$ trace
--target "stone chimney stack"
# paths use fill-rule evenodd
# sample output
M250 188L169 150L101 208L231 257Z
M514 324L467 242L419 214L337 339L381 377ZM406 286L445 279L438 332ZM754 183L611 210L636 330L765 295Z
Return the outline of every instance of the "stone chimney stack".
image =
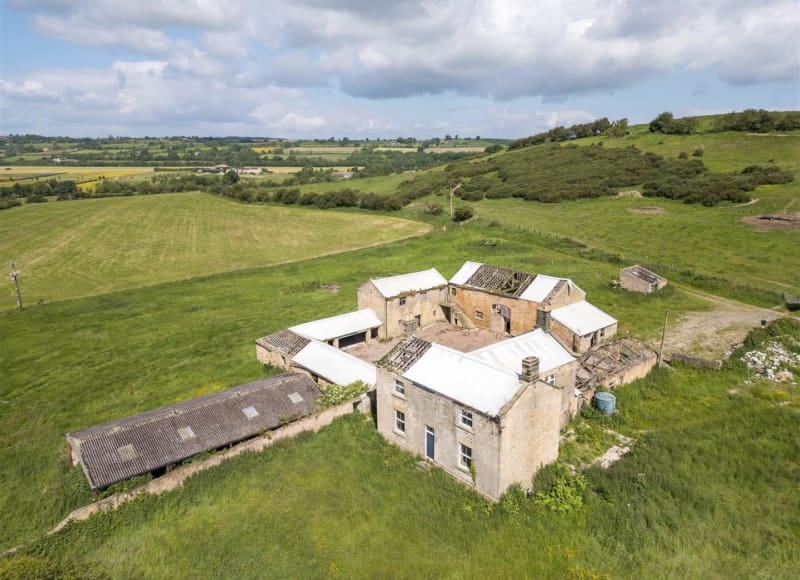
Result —
M536 326L547 332L551 331L551 323L552 317L550 309L542 308L544 309L537 309L536 314Z
M527 356L522 361L522 365L521 380L526 383L533 383L537 381L539 377L539 358L536 356Z

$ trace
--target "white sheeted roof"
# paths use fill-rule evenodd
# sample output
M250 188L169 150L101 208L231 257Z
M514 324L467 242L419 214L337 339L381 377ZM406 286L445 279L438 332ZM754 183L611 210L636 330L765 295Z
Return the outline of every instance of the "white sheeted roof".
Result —
M539 303L543 302L559 282L563 280L573 288L580 290L570 279L550 276L542 274L538 274L530 284L520 296L521 300L522 299Z
M455 275L450 279L450 283L454 284L463 285L483 264L478 262L466 261Z
M377 370L375 366L343 351L337 349L327 344L316 341L312 341L296 355L291 359L299 365L335 384L346 385L359 380L371 386L375 386Z
M574 360L568 351L556 340L540 328L528 333L472 351L470 355L494 366L514 372L520 373L523 358L530 356L537 356L540 361L539 365L540 373L548 372Z
M289 328L292 332L309 339L324 341L353 335L380 326L381 322L372 309L367 308L361 310L305 323Z
M375 279L371 281L385 298L390 298L408 292L415 292L445 286L448 282L434 267L428 270L395 276Z
M552 310L552 318L567 328L574 333L580 336L592 333L617 323L617 320L591 304L585 301L581 301L569 305Z
M404 373L404 377L416 383L491 416L495 416L507 402L511 400L520 387L520 383L517 373L502 370L471 356L437 344L432 344L425 354Z

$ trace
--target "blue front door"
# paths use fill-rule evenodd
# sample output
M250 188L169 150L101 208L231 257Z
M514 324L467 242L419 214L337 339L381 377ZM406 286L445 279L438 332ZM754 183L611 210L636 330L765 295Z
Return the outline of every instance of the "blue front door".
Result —
M426 435L425 454L429 459L434 460L435 458L435 432L432 427L426 426Z

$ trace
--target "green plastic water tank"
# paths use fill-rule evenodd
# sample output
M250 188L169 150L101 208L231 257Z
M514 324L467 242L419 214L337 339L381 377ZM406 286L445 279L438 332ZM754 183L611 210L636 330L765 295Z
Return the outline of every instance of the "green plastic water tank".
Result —
M615 412L616 398L613 394L606 392L597 392L594 397L594 403L595 407L606 415L610 415Z

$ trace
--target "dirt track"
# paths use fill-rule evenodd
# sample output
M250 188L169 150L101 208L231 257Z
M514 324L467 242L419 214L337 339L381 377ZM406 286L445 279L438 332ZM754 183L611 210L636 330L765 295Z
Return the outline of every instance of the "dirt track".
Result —
M687 313L678 320L668 320L664 350L666 359L670 354L678 352L710 359L721 359L735 344L740 343L751 329L761 325L761 320L772 320L784 315L783 311L761 308L682 287L682 291L707 301L715 306L712 311Z

